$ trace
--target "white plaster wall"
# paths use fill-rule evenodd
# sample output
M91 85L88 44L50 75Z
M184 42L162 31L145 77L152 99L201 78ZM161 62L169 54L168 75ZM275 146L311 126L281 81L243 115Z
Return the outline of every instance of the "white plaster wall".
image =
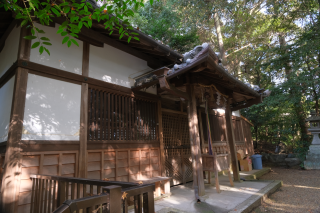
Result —
M26 97L22 140L79 140L80 116L81 86L74 84L52 79L31 74L28 74L28 83Z
M5 45L0 54L0 77L6 72L17 59L18 55L18 51L20 34L20 27L14 27L13 29L6 40Z
M39 34L42 36L46 37L50 39L50 43L52 43L52 46L45 46L50 52L50 56L44 51L41 56L39 53L39 48L31 49L30 61L51 67L59 69L78 74L82 74L82 57L83 45L82 41L77 40L79 47L73 44L69 48L66 43L62 44L63 37L59 34L56 33L60 25L56 24L55 28L45 26L35 23L36 27L45 31L45 34ZM37 41L36 39L32 40L32 44Z
M14 85L15 76L13 76L4 86L0 88L0 142L2 142L7 141L8 135L9 126L10 122L10 118L12 102L13 95Z
M97 47L90 45L89 68L89 77L119 85L130 88L131 87L130 82L131 76L137 73L140 75L151 70L153 70L147 66L147 62L129 54L105 44L103 48Z

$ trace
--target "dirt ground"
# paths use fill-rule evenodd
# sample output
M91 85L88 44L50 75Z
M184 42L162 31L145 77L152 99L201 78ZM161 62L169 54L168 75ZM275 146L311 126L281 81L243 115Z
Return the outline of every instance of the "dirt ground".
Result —
M283 186L277 191L266 199L264 203L259 207L250 213L260 213L264 212L279 213L320 213L320 170L303 170L298 167L294 168L275 167L271 167L273 171L261 177L260 180L283 180Z

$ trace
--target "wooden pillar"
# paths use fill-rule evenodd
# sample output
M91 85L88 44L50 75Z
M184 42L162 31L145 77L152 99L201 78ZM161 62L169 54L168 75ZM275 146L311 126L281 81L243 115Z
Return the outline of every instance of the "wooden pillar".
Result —
M1 192L2 212L17 212L17 208L20 185L21 166L21 162L22 158L20 153L22 148L20 146L22 134L25 103L27 87L28 75L28 70L23 68L17 68L15 75L14 89L11 110L10 121L6 149L2 182ZM30 29L23 27L20 32L19 46L17 58L19 59L28 60L30 59L30 55L31 41L23 38L25 36L31 34Z
M161 174L162 176L166 176L165 171L165 156L164 149L163 134L162 117L161 100L158 100L157 111L158 109L158 132L159 134L160 150L161 170Z
M202 153L205 154L206 154L206 144L204 138L204 134L207 134L207 132L204 132L203 127L202 115L201 115L202 113L201 108L198 108L198 112L199 124L199 129L200 127L199 132L201 137L200 137L202 148Z
M198 124L198 120L196 102L194 87L195 86L188 83L187 86L187 92L189 96L188 107L189 130L190 136L191 153L192 157L193 177L193 184L195 192L196 199L199 199L198 195L199 196L203 196L205 193L203 174L202 162L200 146L200 141Z
M228 98L228 100L226 106L225 114L226 124L226 130L227 140L229 145L231 158L231 162L232 166L234 181L240 181L239 169L238 167L237 156L235 140L234 133L232 118L232 112L230 106L230 105L232 102L232 98Z
M87 150L88 128L88 105L89 95L88 84L86 83L82 83L81 88L81 99L80 120L80 133L79 164L78 177L85 178L87 177ZM89 73L89 55L90 45L84 41L83 46L83 51L82 70L82 74L84 77L88 77Z

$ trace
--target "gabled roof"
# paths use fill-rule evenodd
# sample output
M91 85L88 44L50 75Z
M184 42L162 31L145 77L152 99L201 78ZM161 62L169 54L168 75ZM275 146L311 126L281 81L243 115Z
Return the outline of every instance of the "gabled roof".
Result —
M190 82L199 86L197 93L200 97L202 95L200 90L203 90L199 87L205 88L210 87L214 88L215 92L223 94L232 94L233 102L233 110L235 110L246 107L253 104L260 103L263 97L267 95L261 88L252 88L236 78L226 71L223 67L219 65L219 58L208 44L205 43L196 47L191 51L184 54L183 64L176 64L171 68L167 68L165 77L169 84L175 85L173 86L182 92L186 92L185 86L187 83L187 75L189 75ZM136 84L132 88L135 90L139 90L159 83L159 76L155 74L165 67L155 71L149 75L136 80ZM164 92L160 89L160 95L165 94L167 98L174 98L172 97L168 96L168 93ZM213 103L212 108L216 108L219 107L214 105Z

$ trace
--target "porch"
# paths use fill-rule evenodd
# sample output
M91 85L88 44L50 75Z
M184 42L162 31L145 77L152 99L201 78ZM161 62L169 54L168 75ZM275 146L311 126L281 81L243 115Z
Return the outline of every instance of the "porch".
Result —
M205 180L205 195L200 197L202 203L197 203L193 194L192 182L182 185L171 187L172 196L164 198L155 201L155 212L158 213L199 213L208 213L215 212L213 213L240 212L249 212L256 207L260 205L263 199L281 187L282 182L277 180L271 181L261 181L254 179L247 181L235 182L234 187L230 187L228 176L221 174L219 177L220 187L221 193L217 193L214 182L209 184ZM253 170L249 172L240 172L240 178L251 178L258 177L269 172L271 168L267 168L262 170ZM134 213L133 208L128 213Z

